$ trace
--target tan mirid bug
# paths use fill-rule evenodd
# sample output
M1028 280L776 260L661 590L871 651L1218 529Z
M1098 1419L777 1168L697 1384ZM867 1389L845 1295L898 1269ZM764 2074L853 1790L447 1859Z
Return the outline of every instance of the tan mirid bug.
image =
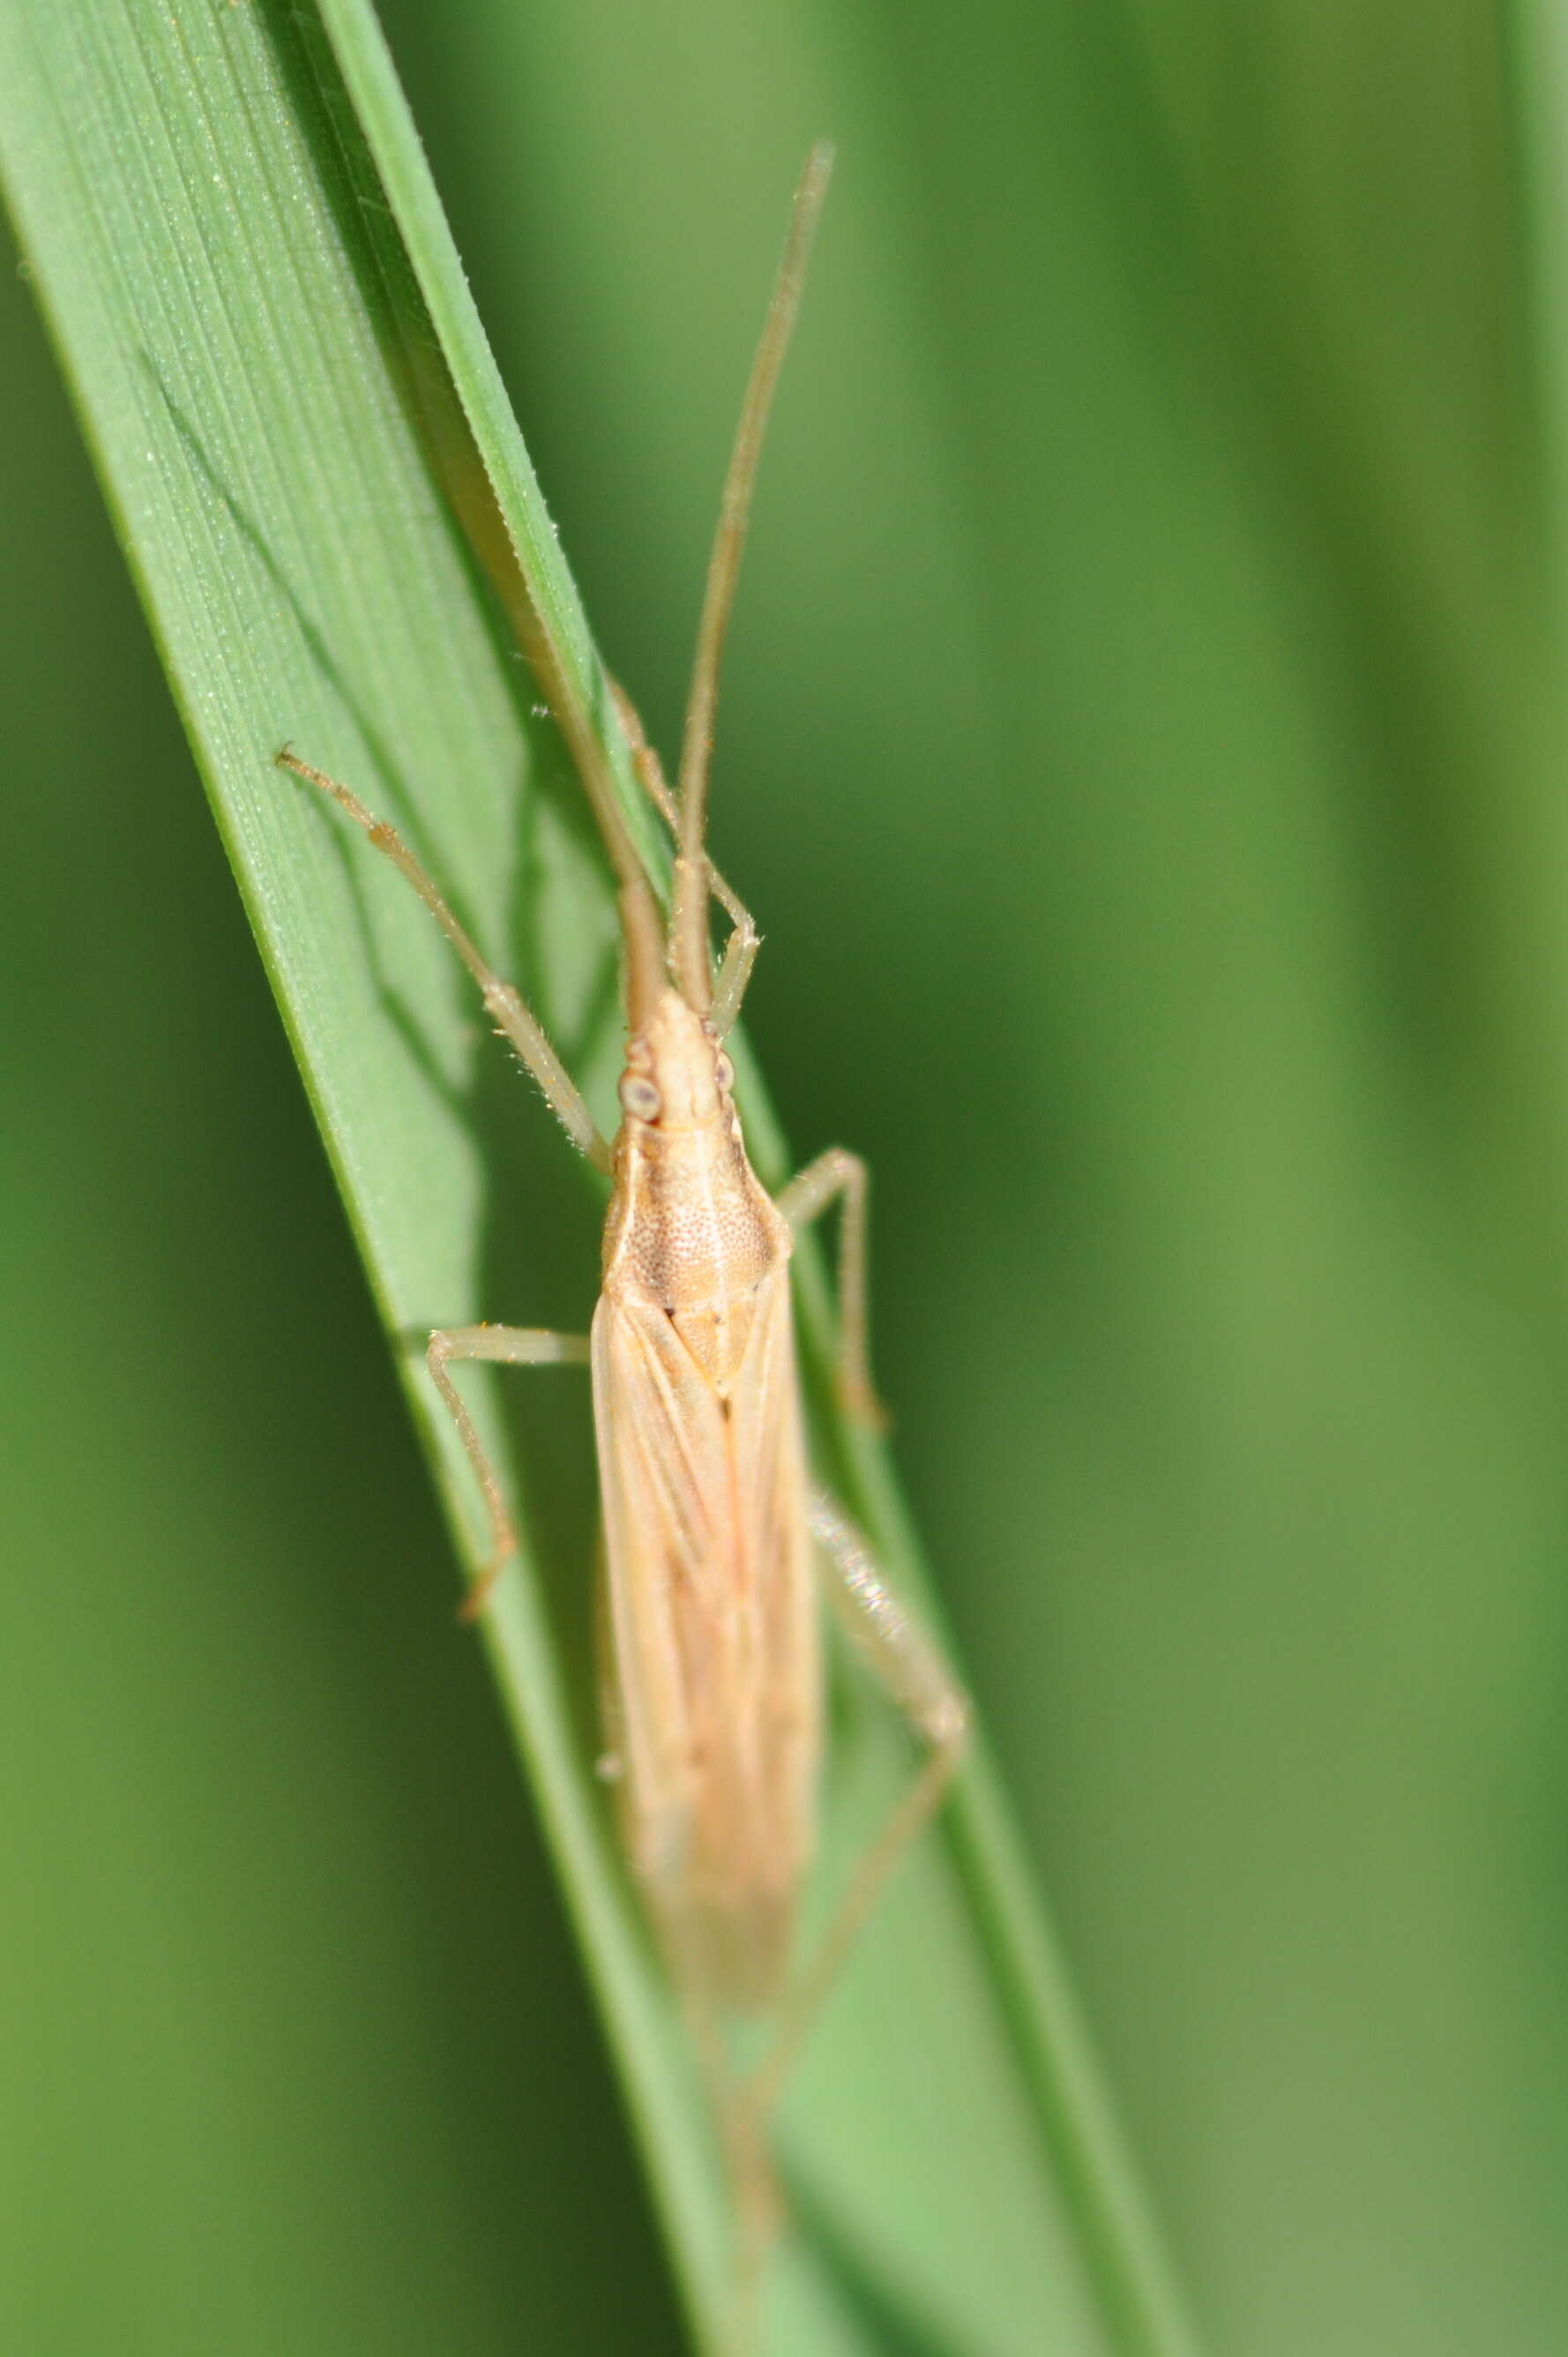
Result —
M484 1493L491 1558L467 1607L477 1614L516 1549L506 1494L450 1372L457 1361L590 1366L603 1518L608 1659L607 1748L628 1857L693 2032L730 2173L737 2220L737 2314L749 2314L777 2209L767 2150L768 2121L799 2045L889 1870L937 1808L966 1740L967 1706L936 1648L889 1589L865 1536L811 1474L797 1369L789 1264L796 1234L833 1203L840 1204L838 1386L848 1413L877 1421L866 1350L865 1167L850 1152L830 1149L771 1199L748 1162L724 1039L737 1015L758 942L751 920L705 854L707 782L719 672L762 438L832 160L825 144L810 156L741 414L708 575L676 791L671 794L630 705L617 694L639 773L674 836L673 892L665 920L580 720L530 648L572 748L618 877L628 1033L618 1134L608 1144L535 1018L485 959L406 844L349 790L285 748L278 761L328 793L399 867L471 971L489 1010L580 1149L611 1178L599 1297L588 1337L486 1323L435 1331L427 1363ZM799 1901L815 1849L823 1730L821 1566L859 1654L929 1748L923 1766L855 1868L814 1954L796 1955ZM750 2019L772 2032L757 2061L732 2064L727 2026ZM710 949L709 909L716 897L732 928L715 974Z

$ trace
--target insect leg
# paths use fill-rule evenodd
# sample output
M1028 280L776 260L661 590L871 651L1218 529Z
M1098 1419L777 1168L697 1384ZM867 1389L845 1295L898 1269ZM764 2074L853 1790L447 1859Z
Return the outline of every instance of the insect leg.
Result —
M888 1419L875 1390L869 1364L866 1222L869 1173L864 1159L843 1148L830 1148L794 1177L777 1197L777 1207L797 1233L842 1196L838 1278L839 1318L837 1380L841 1401L849 1414L874 1430L886 1429Z
M496 1469L447 1370L451 1361L487 1361L521 1366L589 1363L589 1339L542 1330L481 1324L432 1333L427 1351L427 1366L456 1426L483 1493L490 1526L491 1555L485 1571L470 1588L462 1608L462 1618L468 1620L478 1618L507 1561L517 1550L516 1535Z
M737 1017L760 942L752 916L709 858L707 862L709 888L730 919L732 929L714 986L711 1019L722 1038ZM611 677L609 684L628 744L639 780L677 841L680 837L679 808L666 780L657 750L648 739L639 713L621 685Z
M929 1634L892 1594L866 1539L830 1495L814 1491L809 1508L810 1528L837 1573L829 1593L853 1645L929 1750L913 1781L860 1857L821 1943L784 2000L773 2044L747 2083L755 2118L766 2121L782 2089L806 2033L897 1863L936 1813L969 1739L969 1705Z
M721 1039L729 1031L737 1018L761 940L749 915L726 889L715 870L711 878L715 897L719 898L732 917L738 915L726 943L714 987L710 1018Z
M297 758L286 745L274 756L277 763L328 793L369 836L371 844L392 860L435 918L481 989L486 1007L519 1055L575 1144L596 1168L609 1169L610 1152L582 1096L542 1029L514 987L495 974L406 843L389 823L377 818L348 787Z
M786 2208L768 2140L768 2111L753 2101L749 2080L736 2070L717 2016L704 1996L688 1988L682 1991L682 2011L699 2065L705 2098L717 2139L733 2212L734 2251L723 2347L726 2357L756 2357L762 2339L762 2314L768 2259L785 2222Z

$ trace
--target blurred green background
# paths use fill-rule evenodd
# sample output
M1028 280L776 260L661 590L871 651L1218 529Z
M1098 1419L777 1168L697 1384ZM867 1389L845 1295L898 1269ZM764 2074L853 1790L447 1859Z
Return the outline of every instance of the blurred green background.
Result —
M750 1019L798 1150L851 1142L876 1168L877 1354L908 1478L1128 2124L1214 2348L1225 2357L1527 2357L1568 2347L1568 753L1543 521L1551 489L1526 262L1544 251L1519 150L1504 22L1485 7L1206 5L678 6L396 1L383 14L538 467L607 652L671 745L725 445L799 157L826 130L841 167L765 480L721 720L715 844L768 934ZM143 625L21 280L2 278L7 823L0 947L11 1049L0 1168L6 1409L1 1461L0 2346L31 2353L676 2349L681 2339L592 2024L477 1649L453 1630L444 1542L287 1054Z

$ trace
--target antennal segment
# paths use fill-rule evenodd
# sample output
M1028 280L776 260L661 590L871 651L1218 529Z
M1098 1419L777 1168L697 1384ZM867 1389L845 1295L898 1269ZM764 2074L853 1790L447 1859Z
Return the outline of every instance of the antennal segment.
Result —
M821 140L811 148L796 191L789 235L748 382L725 485L707 577L679 769L680 840L675 869L671 940L676 977L682 995L697 1012L706 1014L711 997L707 911L708 875L703 848L707 791L721 661L745 544L758 458L781 366L798 316L808 261L833 162L832 143Z

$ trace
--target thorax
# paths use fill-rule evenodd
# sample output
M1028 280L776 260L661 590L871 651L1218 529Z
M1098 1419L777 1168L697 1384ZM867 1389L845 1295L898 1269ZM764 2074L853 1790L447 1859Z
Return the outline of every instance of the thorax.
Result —
M631 1041L622 1098L628 1108L615 1146L613 1193L604 1238L604 1294L664 1312L717 1388L725 1391L745 1353L759 1286L789 1256L791 1232L751 1169L727 1083L728 1061L718 1044L673 993L643 1039ZM652 1118L639 1117L631 1103L659 1107Z

